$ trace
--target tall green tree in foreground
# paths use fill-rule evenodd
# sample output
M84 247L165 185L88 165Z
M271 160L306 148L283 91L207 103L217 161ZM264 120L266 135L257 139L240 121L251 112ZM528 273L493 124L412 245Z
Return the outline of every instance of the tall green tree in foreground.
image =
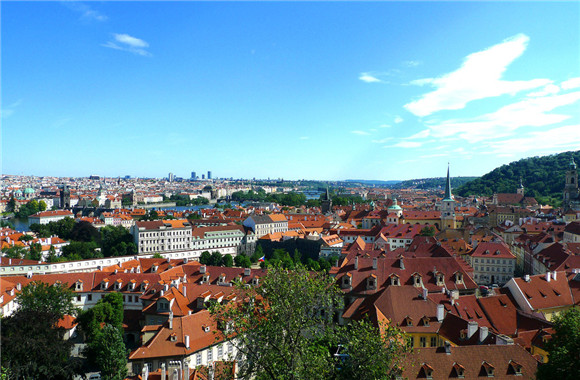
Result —
M538 380L559 379L563 380L570 379L580 379L580 310L577 308L572 308L560 316L555 319L554 324L555 333L547 344L548 354L548 363L541 365L538 372Z
M63 339L65 330L57 326L58 321L65 315L75 315L77 311L72 304L73 293L63 285L56 285L52 286L41 282L33 282L22 289L21 293L17 297L19 307L15 313L2 320L1 343L2 348L1 365L7 369L7 379L71 379L80 369L80 362L70 358L72 343Z
M332 279L322 273L312 273L299 263L292 271L277 267L270 268L258 287L249 287L238 284L239 302L224 305L214 304L210 309L223 335L238 348L239 378L248 379L386 379L391 377L392 368L399 368L401 355L406 349L405 340L399 330L385 327L383 334L368 322L355 322L348 326L338 326L333 321L335 314L342 310L342 295ZM346 355L341 358L335 356L339 346Z

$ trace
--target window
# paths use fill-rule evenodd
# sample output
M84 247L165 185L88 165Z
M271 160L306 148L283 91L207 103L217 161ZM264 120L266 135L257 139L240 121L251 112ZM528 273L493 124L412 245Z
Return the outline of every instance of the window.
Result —
M213 347L210 347L208 350L207 358L208 362L208 364L213 361Z
M219 345L218 348L218 358L220 358L220 360L223 356L223 345Z
M196 366L200 366L202 363L202 355L201 353L197 353L196 356Z
M430 346L432 347L436 347L437 345L437 337L431 337L430 340Z
M426 337L420 337L420 347L426 347Z
M87 300L90 301L92 301L92 294L88 294L87 296Z

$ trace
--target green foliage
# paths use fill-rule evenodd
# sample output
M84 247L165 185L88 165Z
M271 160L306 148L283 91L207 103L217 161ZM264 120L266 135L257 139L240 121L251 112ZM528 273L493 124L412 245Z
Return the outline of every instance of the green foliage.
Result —
M580 162L580 151L575 151L540 157L533 157L519 160L495 169L480 178L467 183L453 191L460 196L477 195L490 196L494 193L515 193L522 178L526 196L540 198L549 204L556 206L560 203L565 182L565 174L572 156L576 162Z
M446 177L437 177L435 178L431 178L415 179L403 181L397 184L392 186L392 188L397 189L413 188L422 189L436 189L440 188L444 189L446 185ZM464 184L474 180L479 177L450 177L452 188L457 188Z
M234 263L233 258L230 254L227 254L223 256L223 266L228 267L232 267Z
M42 246L38 243L32 243L29 248L28 252L27 253L24 257L25 259L39 261L42 259Z
M238 348L239 377L245 379L371 379L388 378L391 368L395 367L404 349L404 340L398 330L387 330L383 336L375 327L367 323L356 323L346 328L334 325L333 318L342 308L342 293L336 286L333 279L322 273L312 273L299 263L292 271L279 266L272 267L262 279L259 287L248 288L238 283L239 291L245 294L244 301L234 306L215 304L209 309L226 338L237 338L231 342ZM334 355L339 344L347 348L350 356L347 361L338 363Z
M38 202L38 201L33 199L27 203L22 205L19 210L14 215L19 218L24 218L42 211L45 211L47 207L46 203L43 201ZM8 205L9 210L11 205Z
M211 253L210 261L209 261L208 265L217 266L222 266L223 264L223 257L221 253L216 251L215 251Z
M15 228L14 224L6 220L0 220L0 228L5 227L7 227L13 229Z
M164 258L161 254L157 252L158 253L156 253L151 257L154 258L158 259L162 259Z
M9 369L6 374L8 379L60 379L71 378L80 370L80 362L69 358L72 343L63 339L65 329L56 327L57 321L65 315L76 315L77 311L72 304L73 293L64 286L53 286L40 282L32 282L23 288L16 301L21 305L12 316L2 319L1 344L2 348L1 365Z
M541 365L539 369L537 378L540 380L549 379L554 379L571 380L580 378L580 368L578 364L580 361L580 309L574 307L555 319L554 324L555 333L547 344L548 356L548 363Z
M427 226L423 228L422 228L420 232L420 236L434 236L436 231L434 227L432 226Z
M331 196L331 198L333 205L338 206L346 206L354 204L360 204L367 203L370 201L365 200L360 196L356 196L346 195L342 196L334 195L336 196Z
M101 252L97 251L97 243L93 242L87 242L71 241L69 245L64 246L62 249L62 254L65 259L69 261L75 260L79 260L95 258L103 257Z
M34 239L34 237L30 235L23 235L17 240L22 241L30 241Z
M203 251L201 254L199 261L202 264L206 265L210 265L211 257L211 253L208 251Z
M124 345L122 335L117 328L109 324L105 324L103 328L98 332L89 344L88 349L94 357L94 363L96 367L100 372L102 380L123 380L127 374L127 357L128 351Z
M121 334L123 330L122 326L124 313L123 306L123 297L121 293L115 292L111 292L97 302L95 306L81 313L78 318L78 321L82 329L90 340L100 332L102 324L108 324L118 329Z
M98 229L93 226L90 222L86 221L80 221L75 223L71 231L70 238L71 240L83 242L94 242L99 243L101 239L101 235Z
M55 235L65 240L70 240L72 235L73 228L75 227L76 221L69 217L68 217L61 220L42 225L35 223L30 226L30 230L34 232L41 237L47 237Z
M28 252L24 247L18 246L17 247L16 245L9 248L4 248L2 251L5 257L13 259L21 259L25 257Z
M240 191L232 193L232 200L238 202L254 201L259 202L273 202L285 206L293 206L295 207L305 205L307 201L306 196L302 193L295 192L283 193L272 193L268 194L261 188L256 191L251 190L247 192Z
M124 256L137 254L137 246L133 241L133 237L129 231L122 226L106 226L101 229L101 244L103 256L105 257Z
M237 254L239 255L235 256L234 261L236 267L250 268L252 263L251 262L250 258L244 254Z

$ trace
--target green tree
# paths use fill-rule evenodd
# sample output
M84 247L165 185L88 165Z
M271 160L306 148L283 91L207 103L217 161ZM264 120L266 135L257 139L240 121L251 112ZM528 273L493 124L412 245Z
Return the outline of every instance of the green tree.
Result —
M17 206L16 200L15 199L13 195L8 202L7 205L7 210L11 212L16 212Z
M71 241L69 245L64 246L62 249L63 256L65 256L67 260L88 259L102 257L102 253L97 251L98 245L94 242L87 242Z
M100 238L103 255L104 257L119 256L127 256L137 254L137 247L133 240L133 236L127 229L122 226L105 226L100 231Z
M222 266L223 264L223 257L221 253L216 251L215 251L211 253L211 256L209 265L216 266Z
M127 356L128 352L123 341L122 335L119 330L110 324L105 324L103 328L100 330L89 344L89 350L94 356L94 361L97 368L100 372L103 380L124 380L127 374Z
M108 324L118 329L121 334L123 333L123 326L122 328L124 314L123 303L123 297L121 293L113 292L108 294L97 302L95 306L81 313L77 319L82 329L85 333L89 341L93 339L100 331L103 324Z
M41 244L37 243L32 243L27 254L25 256L26 259L38 261L42 259L42 248Z
M554 325L555 332L547 344L548 356L548 363L540 365L537 378L540 380L549 379L554 379L571 380L580 378L580 367L577 366L580 361L580 310L574 307L563 314L555 318Z
M203 251L201 254L199 261L202 264L206 265L210 265L211 259L211 253L208 251Z
M262 279L259 287L248 288L238 283L239 291L245 294L236 305L213 304L210 310L226 339L237 338L231 342L239 349L240 369L239 378L274 379L365 379L388 378L391 368L397 367L406 343L400 332L394 329L383 335L374 327L367 323L354 323L350 328L335 326L332 317L342 309L342 295L332 279L323 273L311 273L299 263L294 270L287 270L280 267L272 267ZM334 355L339 344L347 348L350 358L345 362L338 363ZM367 358L371 363L361 364Z
M0 358L2 367L9 368L8 379L64 379L71 378L80 370L80 362L70 358L72 343L63 339L65 330L56 326L57 322L65 315L76 315L77 309L72 305L73 293L64 285L57 285L53 286L40 282L30 282L17 297L17 301L20 306L12 315L2 320L1 340L2 352Z
M242 253L243 254L238 254L234 259L235 266L240 267L246 268L250 268L252 263L249 257Z
M259 259L264 256L264 254L262 246L258 244L254 252L251 257L251 262L254 263L258 262Z
M157 252L158 253L153 253L155 254L151 257L154 258L158 259L162 259L164 258L161 254Z
M423 236L434 236L435 234L435 228L431 226L427 226L423 228L422 228L420 232L420 235Z
M101 235L98 229L89 222L85 221L81 221L77 223L72 227L70 238L75 241L88 242L100 242L101 238Z
M228 267L232 267L234 263L233 258L230 254L227 254L223 256L223 266Z
M27 254L28 252L24 247L15 245L9 248L6 248L1 251L3 252L5 257L13 259L20 259L24 258Z

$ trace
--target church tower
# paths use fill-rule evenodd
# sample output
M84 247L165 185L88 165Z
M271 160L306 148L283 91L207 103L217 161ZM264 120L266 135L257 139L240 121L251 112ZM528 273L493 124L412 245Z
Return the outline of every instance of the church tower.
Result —
M563 194L563 206L565 211L571 208L575 209L576 204L578 203L580 194L578 184L578 175L577 166L572 156L569 167L566 173L566 180L564 189Z
M321 201L321 211L324 215L328 214L332 212L332 201L330 196L329 193L328 187L327 186L325 197L326 198Z
M517 190L517 194L523 195L521 196L523 197L525 193L525 190L523 184L523 180L521 176L520 178L520 184L518 189Z
M449 165L448 167L444 199L442 200L441 207L441 230L448 229L455 229L456 227L455 205L455 201L451 192L451 186L449 170Z

